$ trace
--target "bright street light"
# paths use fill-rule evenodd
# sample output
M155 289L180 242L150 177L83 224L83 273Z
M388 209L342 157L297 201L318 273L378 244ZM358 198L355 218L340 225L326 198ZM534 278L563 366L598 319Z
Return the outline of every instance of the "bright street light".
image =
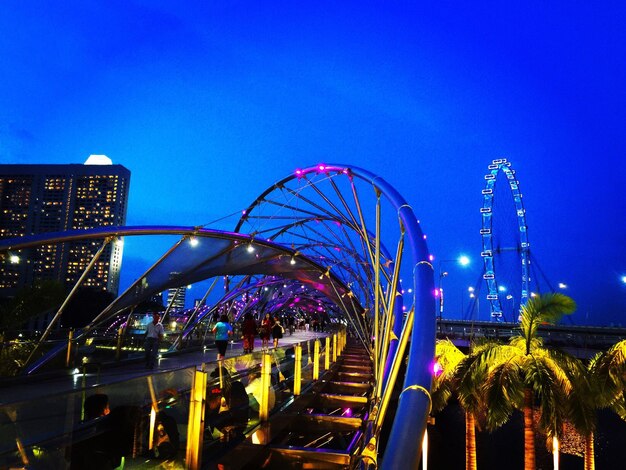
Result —
M565 284L561 282L558 285L559 289L566 289L568 286Z
M473 300L476 306L476 316L479 321L480 317L480 306L478 293L474 287L470 286L467 289L469 293L469 298ZM473 314L474 312L474 308L472 305L472 309L471 314L473 320L474 318Z
M440 321L443 317L444 305L444 291L442 286L442 282L444 277L448 276L448 272L443 270L443 264L447 262L455 262L463 267L469 265L470 261L469 257L465 255L461 255L455 259L445 259L439 261L439 285L436 291L436 297L438 294L439 300L439 317Z

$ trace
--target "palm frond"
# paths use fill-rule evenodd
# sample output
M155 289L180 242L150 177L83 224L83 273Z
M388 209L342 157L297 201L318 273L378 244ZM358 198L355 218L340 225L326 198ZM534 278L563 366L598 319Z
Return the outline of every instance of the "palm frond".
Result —
M601 352L594 356L590 362L588 367L591 380L593 381L594 391L596 393L597 407L609 407L614 408L614 404L618 401L624 389L626 389L626 340L622 340L614 345L605 352Z
M539 426L550 436L558 435L559 432L567 418L569 409L567 399L572 390L572 385L567 375L558 362L552 359L549 354L525 356L524 367L526 386L532 389L537 400L541 411Z
M570 314L575 311L576 305L573 299L560 293L550 293L531 298L522 308L521 313L521 326L522 336L526 339L527 345L527 355L530 351L530 343L532 339L536 337L536 332L539 325L543 323L550 324L554 324L559 321L564 314Z
M616 400L612 405L611 407L622 420L626 421L626 396L623 392Z
M456 389L456 383L455 372L459 363L466 355L461 351L448 339L442 340L437 340L435 354L435 359L441 368L441 372L434 376L431 394L433 412L441 411L444 408Z
M523 382L521 379L522 371L519 362L516 358L510 358L509 360L503 361L491 368L486 380L481 387L481 393L483 393L488 407L486 419L487 428L491 430L501 426L507 422L516 406L520 407L523 400Z
M484 382L488 370L487 363L481 360L482 356L479 354L473 354L466 357L459 363L455 374L457 386L457 395L462 407L466 410L476 414L484 406L480 390L480 385Z

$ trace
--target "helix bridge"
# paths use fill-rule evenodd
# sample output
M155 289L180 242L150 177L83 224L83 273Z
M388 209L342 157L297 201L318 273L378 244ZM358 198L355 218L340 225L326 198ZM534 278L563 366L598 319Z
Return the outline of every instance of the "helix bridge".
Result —
M227 228L170 226L105 227L0 240L0 253L19 253L24 260L46 246L80 247L93 253L89 265L81 266L82 276L61 307L50 315L45 329L34 339L16 384L41 389L37 399L2 399L0 467L38 462L67 462L67 450L91 439L112 418L85 419L85 401L91 394L107 394L113 407L123 408L128 439L123 454L127 468L154 468L166 457L182 468L417 468L429 411L436 324L432 258L418 220L410 204L383 178L351 165L329 164L300 169L267 188ZM106 252L115 243L147 244L154 239L165 240L166 248L123 293L94 315L90 324L69 333L60 327L63 310L75 292L108 263ZM224 361L209 360L214 319L226 314L235 326L248 314L276 316L295 323L295 333L281 345L244 353L232 345ZM161 320L168 330L160 352L162 364L194 358L195 363L146 371L134 364L142 358L142 335L150 314L138 307L161 292L189 287L204 294L194 308L175 312L169 304ZM68 390L51 385L72 370L73 386ZM305 318L317 324L316 331L299 329ZM106 370L119 371L105 383ZM253 395L258 408L248 409ZM173 421L177 432L167 431Z

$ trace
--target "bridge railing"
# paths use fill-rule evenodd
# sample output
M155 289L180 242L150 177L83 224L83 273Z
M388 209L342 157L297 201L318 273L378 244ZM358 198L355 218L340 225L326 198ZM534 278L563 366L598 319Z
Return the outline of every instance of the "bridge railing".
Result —
M334 361L342 343L341 338L329 341L330 348L321 346L326 342L318 339L230 358L223 361L157 373L93 387L86 387L87 370L76 370L72 379L77 390L50 394L0 406L0 468L27 467L65 468L68 464L107 458L117 465L123 457L126 467L159 468L164 460L177 461L188 468L199 467L200 461L193 462L193 448L203 449L205 460L231 442L249 433L269 414L280 411L297 394L314 382L317 368L322 370ZM91 417L88 404L95 395L105 395L109 403L111 414ZM204 400L194 400L194 383L201 376Z

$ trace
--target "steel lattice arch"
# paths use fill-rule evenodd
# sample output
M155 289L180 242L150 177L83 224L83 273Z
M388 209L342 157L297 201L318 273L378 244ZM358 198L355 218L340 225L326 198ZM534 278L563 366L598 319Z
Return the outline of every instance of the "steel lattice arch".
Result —
M106 244L118 242L126 237L173 236L175 240L171 247L88 325L76 334L77 339L85 340L110 325L125 319L127 326L134 307L157 293L208 280L213 282L203 300L220 280L225 288L219 299L203 308L195 308L186 319L182 334L171 349L183 349L186 337L202 328L204 318L217 311L229 311L236 320L246 312L261 305L269 309L322 308L330 317L347 325L357 340L370 354L374 368L375 382L366 442L375 447L406 345L410 343L407 367L395 419L382 463L383 468L416 468L420 455L420 445L430 408L431 364L434 354L436 322L433 272L425 239L412 208L392 186L379 176L350 165L329 164L301 169L270 186L246 208L230 230L217 230L204 227L145 226L139 227L112 227L33 236L0 241L0 252L27 250L35 246L91 239L102 244L94 256L95 261ZM62 344L40 357L34 357L26 369L33 374L64 349ZM44 341L57 317L39 340Z

